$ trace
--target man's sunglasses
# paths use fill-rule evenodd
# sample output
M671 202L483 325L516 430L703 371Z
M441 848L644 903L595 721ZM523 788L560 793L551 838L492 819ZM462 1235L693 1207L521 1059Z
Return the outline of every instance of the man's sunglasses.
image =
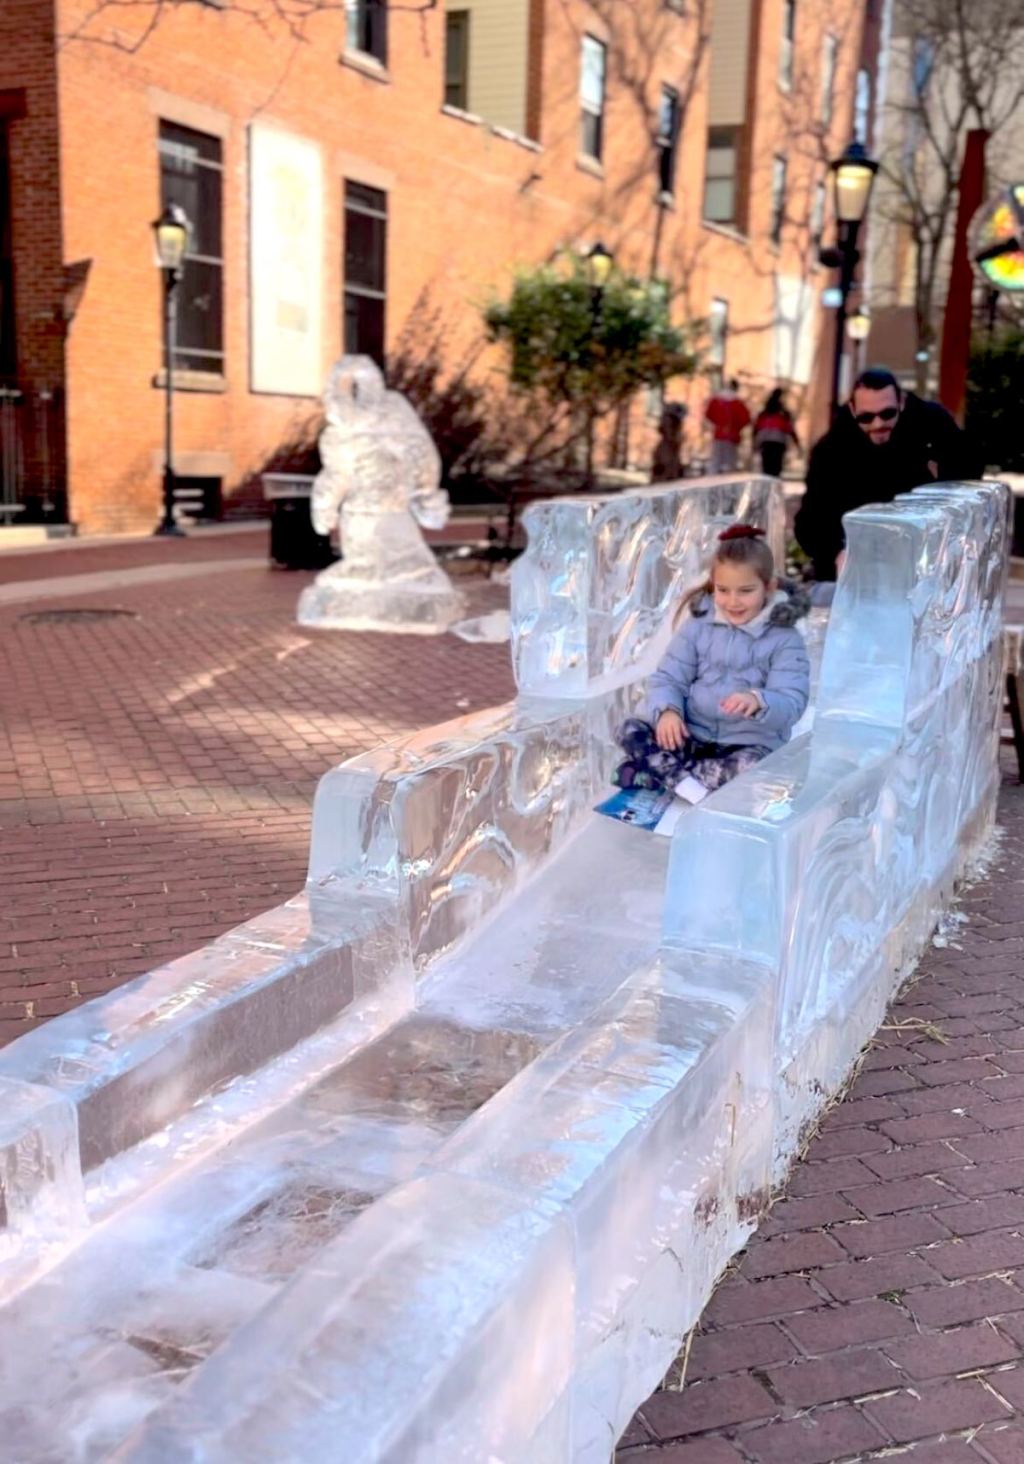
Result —
M890 423L896 420L900 412L900 408L889 406L877 412L863 412L855 414L855 422L862 427L870 426L875 420L885 423Z

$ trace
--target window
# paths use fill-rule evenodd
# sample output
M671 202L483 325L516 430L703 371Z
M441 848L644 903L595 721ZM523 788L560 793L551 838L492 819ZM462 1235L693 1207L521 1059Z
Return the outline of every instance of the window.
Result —
M713 223L732 224L737 221L737 158L739 129L735 127L711 127L708 132L705 185L704 218Z
M935 63L935 43L929 38L916 37L913 44L912 83L914 95L918 100L923 99L928 90Z
M9 158L8 127L0 121L0 378L14 378L17 366L14 297L12 222Z
M906 308L914 307L917 296L917 283L919 259L919 249L917 243L907 237L903 242L903 259L898 262L897 305Z
M785 216L785 206L787 163L785 157L775 156L773 163L772 186L772 207L770 237L773 244L778 245L781 241L783 227Z
M347 20L347 48L371 56L383 65L387 65L387 0L346 0Z
M464 111L469 108L468 77L470 15L469 10L453 10L446 13L445 82L445 104Z
M834 90L839 50L839 39L833 35L826 35L823 46L822 75L821 118L823 127L827 129L831 126L834 110Z
M713 298L709 313L709 346L707 358L708 364L720 370L725 369L726 357L729 317L729 302L720 298Z
M793 81L794 59L796 0L783 0L783 22L779 61L779 84L786 90L790 89Z
M856 83L854 125L854 135L857 141L867 147L872 96L871 75L868 69L862 67L858 73Z
M815 249L820 248L824 232L826 197L826 183L820 180L815 188L810 221L810 232L811 242Z
M159 135L161 207L176 204L184 210L192 229L177 298L177 338L173 361L173 369L224 373L223 304L222 196L223 170L221 140L169 122L160 122Z
M581 147L584 155L600 162L603 155L606 70L606 46L591 36L585 35L582 44L580 97L581 111Z
M386 291L387 194L357 182L345 181L344 346L345 354L366 354L383 368L384 360Z
M677 161L678 139L680 116L679 96L674 88L666 86L662 88L657 141L659 174L659 190L662 195L674 194Z

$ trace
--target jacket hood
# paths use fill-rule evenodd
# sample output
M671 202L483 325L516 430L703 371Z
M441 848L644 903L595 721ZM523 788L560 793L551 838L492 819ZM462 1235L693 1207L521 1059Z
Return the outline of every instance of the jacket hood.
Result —
M776 627L790 627L809 613L811 598L803 586L793 580L780 580L766 620L763 611L747 626L740 626L739 629L760 632L761 628ZM713 595L706 592L693 602L691 612L695 619L713 615L715 609Z

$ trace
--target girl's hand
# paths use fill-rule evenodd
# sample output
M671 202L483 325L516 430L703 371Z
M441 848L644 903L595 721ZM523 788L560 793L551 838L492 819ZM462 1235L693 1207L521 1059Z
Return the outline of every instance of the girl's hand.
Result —
M752 717L760 711L761 705L759 698L751 691L732 693L721 701L720 708L726 715Z
M655 731L655 736L658 747L665 751L677 751L681 749L689 734L685 723L679 713L673 710L665 710L659 716Z

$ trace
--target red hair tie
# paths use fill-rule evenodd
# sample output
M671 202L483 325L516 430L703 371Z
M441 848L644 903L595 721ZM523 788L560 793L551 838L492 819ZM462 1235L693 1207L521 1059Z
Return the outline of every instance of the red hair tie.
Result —
M754 539L766 537L764 529L747 524L738 523L733 525L721 532L718 536L720 542L742 539Z

